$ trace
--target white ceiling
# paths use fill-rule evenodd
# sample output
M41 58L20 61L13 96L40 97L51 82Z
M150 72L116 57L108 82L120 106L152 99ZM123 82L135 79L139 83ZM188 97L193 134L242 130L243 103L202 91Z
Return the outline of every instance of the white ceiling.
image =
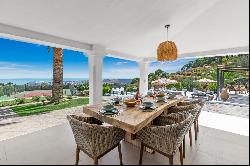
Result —
M242 47L249 49L249 0L72 0L0 0L0 23L32 31L67 39L71 41L89 44L100 44L114 54L119 52L120 55L131 56L143 58L155 58L157 45L162 41L166 40L166 32L164 28L164 24L171 24L170 35L170 39L176 41L180 56L193 55L189 53L204 52L208 53L213 50L224 50Z

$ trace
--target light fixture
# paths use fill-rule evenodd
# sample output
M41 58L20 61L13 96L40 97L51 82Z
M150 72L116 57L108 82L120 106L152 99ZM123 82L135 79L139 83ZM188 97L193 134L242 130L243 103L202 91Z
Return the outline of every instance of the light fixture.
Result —
M169 41L168 38L168 30L170 26L171 25L166 25L165 27L167 30L167 41L161 43L158 48L157 51L157 60L160 61L173 61L177 59L178 50L177 49L176 45L173 41Z

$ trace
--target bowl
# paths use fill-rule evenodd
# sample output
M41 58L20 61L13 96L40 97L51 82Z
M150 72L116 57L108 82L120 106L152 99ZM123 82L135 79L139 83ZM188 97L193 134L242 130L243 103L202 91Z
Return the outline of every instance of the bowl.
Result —
M129 107L134 107L137 103L135 99L126 99L125 101L124 99L124 104Z
M138 102L124 102L127 107L134 107L137 103Z
M161 92L157 94L156 97L164 97L165 95L165 93Z
M117 97L113 99L112 98L112 102L116 105L118 105L120 103L121 99L122 98Z
M150 102L143 102L142 105L146 108L150 108L154 106L154 103Z
M170 94L169 97L169 99L173 99L177 96L174 94Z
M165 96L163 97L156 97L156 100L159 101L165 101Z
M103 108L103 110L112 112L113 109L114 111L114 106L112 105L107 105L103 106L102 110Z

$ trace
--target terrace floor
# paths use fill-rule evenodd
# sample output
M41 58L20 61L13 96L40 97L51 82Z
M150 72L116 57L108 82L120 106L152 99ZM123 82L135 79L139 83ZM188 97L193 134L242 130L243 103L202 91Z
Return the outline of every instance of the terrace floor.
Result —
M38 131L43 130L47 128L59 125L63 123L67 123L66 115L71 114L82 114L82 106L73 108L69 108L62 110L58 110L44 114L34 115L26 117L21 117L11 118L3 120L0 119L0 141L10 139L19 136L32 133ZM246 136L249 136L249 107L244 107L236 106L221 104L207 104L203 109L200 118L200 124L204 126L222 130Z
M82 107L77 107L68 109L55 111L49 113L27 117L22 117L18 123L0 126L0 165L5 164L74 164L75 146L73 136L71 130L65 117L68 114L82 114ZM249 164L249 108L232 106L228 107L222 107L226 110L248 109L246 118L238 116L225 115L215 111L208 112L213 104L205 106L200 116L200 120L201 130L199 136L198 142L191 148L187 145L187 156L184 163L193 165L202 164ZM122 145L122 149L124 156L124 164L138 164L139 149L123 141ZM145 153L144 164L168 164L168 159L158 154L149 154ZM119 164L117 151L116 149L100 160L100 164ZM93 164L92 160L85 155L81 154L80 164ZM175 163L179 165L178 154L175 158Z
M65 123L60 125L22 136L0 142L0 165L9 164L58 164L62 165L69 164L74 164L75 160L75 146L72 133L68 123ZM198 141L191 149L187 143L186 158L183 164L202 165L204 164L213 165L249 164L249 137L239 135L219 130L201 126ZM138 164L139 156L139 149L125 142L122 142L122 151L124 164ZM164 165L168 164L168 159L157 153L153 154L145 153L143 160L143 164L148 165L148 164L157 165ZM112 165L119 164L117 148L99 160L99 164L110 164ZM93 161L84 154L80 153L80 164L93 164ZM179 153L175 157L175 163L179 165Z

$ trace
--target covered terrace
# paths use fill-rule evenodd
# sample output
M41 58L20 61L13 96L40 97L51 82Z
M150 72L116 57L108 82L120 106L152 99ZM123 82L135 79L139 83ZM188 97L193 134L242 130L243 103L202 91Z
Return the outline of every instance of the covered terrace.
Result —
M73 1L67 0L0 0L0 37L65 49L77 50L89 56L89 83L90 105L102 103L102 90L103 80L102 73L104 55L138 62L140 73L140 94L146 94L148 90L148 74L149 63L156 61L156 49L161 42L166 40L166 32L164 26L171 23L169 38L177 44L178 50L178 59L187 58L213 56L219 56L249 53L249 0L243 0L128 0L77 0ZM0 164L67 164L74 163L75 150L73 137L68 124L58 126L9 140L0 142ZM194 147L187 149L187 155L184 164L249 164L249 137L235 134L211 128L201 127L198 141ZM124 164L138 164L139 150L122 142L124 158ZM145 154L143 164L165 164L169 161L154 154ZM101 160L99 164L118 164L118 153L113 152ZM80 164L92 164L91 160L85 156L81 156ZM203 116L203 120L207 118Z

